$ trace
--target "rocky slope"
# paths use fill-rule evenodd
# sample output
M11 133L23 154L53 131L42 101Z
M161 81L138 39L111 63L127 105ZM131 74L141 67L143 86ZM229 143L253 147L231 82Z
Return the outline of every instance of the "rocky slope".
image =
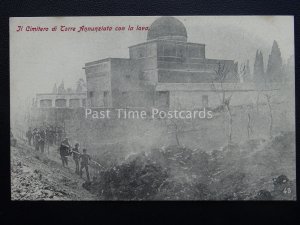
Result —
M85 181L75 174L73 162L70 163L69 168L63 168L60 161L59 156L55 148L49 148L49 154L46 153L42 154L37 152L31 147L23 143L19 142L16 147L11 147L11 199L14 200L93 200L97 198L81 186Z

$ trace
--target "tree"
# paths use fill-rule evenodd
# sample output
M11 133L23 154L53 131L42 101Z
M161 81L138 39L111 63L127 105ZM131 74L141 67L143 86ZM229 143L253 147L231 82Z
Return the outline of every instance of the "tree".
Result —
M257 50L255 60L253 71L253 78L254 82L257 86L261 86L266 83L265 82L264 66L263 55L261 51Z
M269 94L265 94L266 100L267 98L267 103L269 110L270 123L269 128L269 132L270 138L272 138L273 122L273 116L271 104L271 97L273 97Z
M170 121L173 125L174 126L174 130L175 138L177 146L180 146L180 143L178 135L179 135L180 129L178 123L174 120L170 119Z
M86 88L86 82L81 78L77 81L77 85L76 92L79 93L83 92Z
M251 81L251 77L250 77L251 75L249 63L249 60L247 60L246 63L241 64L240 70L243 70L243 73L240 74L240 81L241 83Z
M233 75L234 76L230 83L234 85L233 87L235 88L235 86L239 80L239 77L244 77L245 75L246 69L246 65L242 65L239 70L237 63L234 64L234 68L229 67L224 64L219 63L217 68L215 70L216 75L216 79L215 79L220 85L220 89L217 89L216 85L213 81L212 83L212 87L217 94L220 90L222 94L221 101L221 107L226 109L227 112L229 116L229 126L228 143L229 145L232 141L232 130L233 120L231 108L230 104L231 102L232 97L232 93L227 97L226 98L226 94L227 90L224 87L223 83L229 78L229 74Z
M175 119L167 119L165 122L166 125L168 130L171 130L167 132L174 135L177 146L182 146L181 144L180 137L181 135L189 132L202 131L203 131L203 129L202 127L197 129L194 127L191 129L189 129L190 125L186 120L182 119L177 119L173 118ZM193 122L192 125L193 126L195 122Z
M217 93L221 92L221 97L219 96L221 102L221 106L225 106L226 95L226 91L223 86L225 86L223 84L228 80L230 75L232 74L234 75L233 80L234 81L230 83L236 83L237 80L239 80L238 76L237 67L238 67L237 63L234 64L234 68L225 64L226 63L221 64L219 61L217 68L215 68L215 75L216 75L214 80L212 80L212 84L211 86L213 90ZM217 88L216 84L220 84L220 88Z
M247 136L249 140L251 134L253 133L253 129L252 120L250 112L247 113L248 118L247 127Z
M53 89L52 88L52 93L56 93L55 94L58 92L57 85L55 82Z
M270 82L282 82L282 61L281 54L280 50L276 41L274 40L272 48L271 53L269 56L269 58L267 68L267 80Z
M66 92L65 88L64 87L64 81L62 81L58 88L58 93L61 94Z
M228 143L229 145L232 141L232 127L233 121L232 114L230 106L231 99L232 95L227 98L226 99L224 103L224 104L226 108L230 118L229 119L229 126L230 124L228 139L229 137Z
M258 89L256 101L257 114L259 111L259 107L260 89L262 89L266 87L266 76L264 70L264 64L263 55L261 51L257 50L255 60L253 72L253 80L256 85Z
M247 60L245 70L244 79L245 81L249 81L250 79L251 73L250 69L249 60Z

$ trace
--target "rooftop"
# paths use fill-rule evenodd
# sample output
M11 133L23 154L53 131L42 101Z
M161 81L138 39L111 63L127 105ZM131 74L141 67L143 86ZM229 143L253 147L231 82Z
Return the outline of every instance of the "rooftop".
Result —
M185 27L183 23L179 20L173 17L160 17L152 23L148 32L147 36L147 40L162 39L173 39L178 40L187 41L187 32Z

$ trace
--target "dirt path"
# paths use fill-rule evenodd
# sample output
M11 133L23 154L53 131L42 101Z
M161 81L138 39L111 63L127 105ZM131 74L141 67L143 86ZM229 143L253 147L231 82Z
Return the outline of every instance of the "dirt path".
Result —
M70 163L69 168L63 168L60 161L59 155L56 149L52 148L50 150L50 154L45 153L43 154L36 152L32 147L19 142L17 147L11 147L11 199L14 200L97 200L97 197L86 190L81 185L86 181L74 173L74 164L69 156Z

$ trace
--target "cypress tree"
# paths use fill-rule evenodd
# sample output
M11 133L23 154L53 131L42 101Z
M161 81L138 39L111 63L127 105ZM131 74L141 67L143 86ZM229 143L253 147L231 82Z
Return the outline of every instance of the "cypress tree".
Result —
M264 69L263 55L261 51L257 50L256 52L255 63L254 62L253 76L254 82L255 82L257 86L261 86L265 84Z
M267 77L268 81L273 82L280 82L283 80L282 77L282 62L281 53L277 42L274 40L272 48L271 53L269 56L269 58L267 68Z

